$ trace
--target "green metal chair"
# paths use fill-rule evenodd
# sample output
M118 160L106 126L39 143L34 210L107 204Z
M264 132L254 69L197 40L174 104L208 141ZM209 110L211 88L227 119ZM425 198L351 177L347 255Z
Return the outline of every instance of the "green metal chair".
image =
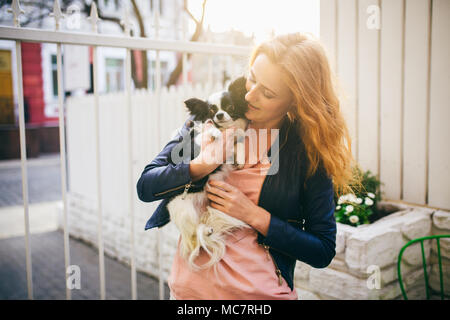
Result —
M441 255L440 248L440 244L439 240L442 238L450 238L450 235L433 235L414 239L405 244L400 251L398 257L397 267L398 271L398 279L402 294L405 300L408 300L404 286L401 274L401 260L404 250L411 245L417 242L421 242L422 260L424 272L426 295L428 301L430 298L430 288L428 282L428 276L423 241L430 239L436 239L437 243L437 249L438 261L440 277L440 295L442 300L444 300L444 290L442 268Z

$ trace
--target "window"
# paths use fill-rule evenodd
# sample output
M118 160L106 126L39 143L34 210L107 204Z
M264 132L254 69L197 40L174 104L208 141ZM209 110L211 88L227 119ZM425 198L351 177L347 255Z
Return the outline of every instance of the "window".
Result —
M52 94L54 99L57 99L58 95L58 88L57 69L57 59L56 55L52 54L51 57L51 64L52 82Z
M123 59L113 58L106 58L105 62L106 84L106 92L120 91L124 89L124 69L123 67L124 63Z

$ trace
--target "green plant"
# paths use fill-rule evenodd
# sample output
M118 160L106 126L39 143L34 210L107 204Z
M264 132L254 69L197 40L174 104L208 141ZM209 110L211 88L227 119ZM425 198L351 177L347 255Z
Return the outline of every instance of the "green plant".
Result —
M335 198L336 207L335 214L336 222L347 224L353 226L358 226L362 224L370 224L370 219L368 218L377 211L377 203L381 198L380 185L381 183L376 176L372 174L370 170L363 172L357 167L353 169L356 176L361 183L361 187L351 186L354 192L343 195L336 195Z

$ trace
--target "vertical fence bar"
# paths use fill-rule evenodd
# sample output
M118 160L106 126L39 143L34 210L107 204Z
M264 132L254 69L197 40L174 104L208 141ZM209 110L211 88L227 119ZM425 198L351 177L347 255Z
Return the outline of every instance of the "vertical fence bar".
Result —
M66 159L65 136L65 123L64 100L64 94L62 76L62 56L61 43L57 43L57 77L58 99L59 127L60 157L61 181L61 185L63 204L63 210L64 214L63 218L64 232L64 248L65 270L66 299L71 301L71 291L68 285L67 280L68 276L67 272L70 265L70 256L69 235L68 224L67 201L67 180ZM54 5L54 11L50 15L54 17L55 21L55 30L56 32L60 30L60 21L63 17L60 8L58 0L55 0Z
M97 46L93 45L93 81L94 103L94 112L95 134L96 165L97 185L97 195L98 233L99 268L100 296L101 300L105 300L105 276L104 253L103 239L102 207L101 167L100 150L99 115L99 104L98 71ZM89 20L91 21L93 33L97 33L97 23L99 20L95 2L92 2Z
M133 168L133 146L132 123L132 118L131 85L131 48L126 48L126 63L125 67L126 87L126 106L127 110L126 112L128 147L128 179L129 183L128 188L129 193L128 196L129 200L128 205L129 205L128 210L130 217L130 233L131 255L131 290L132 300L137 300L137 286L135 252L135 228L134 205L134 191ZM125 15L122 23L125 29L125 35L130 38L130 21L128 8L125 8Z
M93 46L93 73L94 91L95 111L94 115L95 127L96 155L97 188L98 204L97 208L98 218L98 239L99 261L100 290L101 295L100 296L103 301L105 298L105 273L104 258L103 235L102 229L103 225L102 220L102 199L101 174L100 145L99 120L99 100L98 85L97 46Z
M160 51L156 49L155 56L155 88L156 100L157 124L157 139L158 143L162 146L161 135L161 113L163 112L161 109L161 80L160 57ZM163 237L160 228L158 228L157 232L158 264L159 291L159 299L162 300L164 299L164 288L163 265L162 257L163 243L162 245ZM158 39L159 38L160 24L160 2L156 0L155 5L155 38Z
M129 207L130 219L131 263L131 279L132 299L135 300L137 299L137 286L136 273L135 250L135 229L134 225L135 221L134 216L134 191L133 184L134 186L133 177L133 150L132 145L133 141L132 134L132 122L131 107L132 109L131 96L131 50L127 48L126 63L126 79L127 101L127 108L128 152L128 159L129 191Z
M32 261L29 238L30 236L29 219L28 196L28 179L26 161L27 156L26 151L26 134L24 108L23 81L21 49L21 41L16 41L16 53L17 75L18 100L19 122L20 151L21 155L22 192L24 207L24 218L25 238L26 260L27 283L28 299L33 300L32 266ZM13 14L14 27L20 28L20 15L25 13L20 6L20 1L16 0L12 0L11 7L8 12Z
M61 186L63 201L63 209L64 215L63 219L64 227L64 248L66 285L66 299L71 301L71 291L67 285L67 271L70 265L70 255L69 236L68 223L67 200L67 182L66 158L65 151L66 153L65 142L65 117L63 97L64 91L63 92L62 73L62 63L61 44L57 43L57 70L58 92L59 123L60 149L60 157L61 179Z
M444 300L444 291L443 280L442 263L441 258L440 243L440 239L438 238L436 238L437 243L438 261L439 268L440 282L440 286L441 300Z
M187 89L187 53L183 51L182 56L182 74L183 86L185 93ZM183 37L183 41L187 41L187 36L188 30L187 22L186 13L182 12L182 27Z
M93 70L94 106L95 110L94 114L95 128L96 154L96 162L97 184L97 190L98 204L97 208L98 218L98 239L99 261L100 288L101 298L103 301L105 298L105 278L104 253L103 240L102 225L103 227L102 218L102 206L101 181L100 150L99 115L99 104L98 81L97 51L97 46L93 46Z
M428 274L426 269L427 269L426 259L424 250L423 239L420 241L421 245L422 261L423 262L424 276L426 291L426 295L428 301L430 299L429 292L428 278Z
M208 69L207 84L210 86L212 86L213 80L213 63L212 58L213 58L212 54L208 54ZM210 25L208 25L207 34L207 43L211 43L212 41L212 33L210 27ZM208 87L208 92L211 88L212 87Z
M22 76L21 41L16 41L16 52L17 74L18 101L19 117L20 146L21 156L22 189L24 208L25 234L26 260L27 279L28 299L33 299L32 265L32 261L30 245L29 206L28 208L28 180L26 160L27 156L26 149L26 137L24 113L23 81Z

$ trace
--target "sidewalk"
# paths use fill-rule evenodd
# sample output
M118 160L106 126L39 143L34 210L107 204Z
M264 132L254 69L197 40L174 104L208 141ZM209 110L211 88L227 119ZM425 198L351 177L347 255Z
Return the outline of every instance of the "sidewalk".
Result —
M54 231L58 229L58 225L57 206L63 201L52 201L48 202L42 202L28 205L30 233L40 233ZM23 205L19 206L6 206L0 207L0 239L21 236L25 236L24 209Z
M34 299L66 300L65 287L65 275L64 252L63 232L59 230L50 232L35 234L30 235L30 244L32 256L32 267ZM27 299L26 263L25 258L25 237L14 237L0 240L0 300L7 299ZM98 250L80 241L70 238L70 264L80 266L81 289L72 289L72 300L87 300L100 299L98 260ZM121 299L122 300L131 299L131 272L129 267L105 255L105 275L106 299L111 300ZM158 280L142 273L137 272L138 300L159 300L159 287ZM169 299L169 290L166 284L165 289L165 299Z
M62 203L59 154L53 154L27 160L29 196L30 245L32 258L32 267L34 299L66 299L65 286L65 272L63 231L58 229L57 205ZM0 161L0 299L28 299L26 273L24 211L22 194L21 159ZM81 276L81 289L72 290L72 300L89 299L100 299L99 278L99 265L98 250L90 245L70 237L70 265L79 265ZM126 265L105 255L105 273L106 299L131 299L131 269ZM159 285L158 280L143 273L137 273L138 299L159 299ZM165 298L169 299L169 290L166 284L165 289Z
M59 154L49 154L38 158L32 158L27 160L27 169L28 195L30 204L51 201L57 201L62 199L60 165ZM21 162L19 158L12 160L0 160L0 207L9 206L23 206Z

